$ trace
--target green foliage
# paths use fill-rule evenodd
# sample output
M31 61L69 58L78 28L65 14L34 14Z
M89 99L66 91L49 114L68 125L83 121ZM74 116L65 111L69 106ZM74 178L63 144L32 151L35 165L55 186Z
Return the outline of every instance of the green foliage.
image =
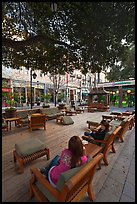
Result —
M62 102L62 101L64 98L64 94L62 93L58 93L58 102Z
M14 107L9 107L5 109L5 112L16 110L16 108Z
M2 97L3 97L7 98L8 96L8 92L2 92Z
M9 100L6 100L6 103L10 105L12 108L16 103L17 102L13 99Z
M45 94L44 93L42 97L44 98L44 102L49 103L51 98L51 94L49 93Z
M92 72L99 71L113 65L117 61L122 61L126 57L127 45L135 42L135 2L57 2L58 11L55 13L51 11L51 2L2 2L2 40L3 46L2 50L3 64L6 66L10 66L14 68L19 68L20 66L31 67L42 70L44 72L49 72L64 73L65 71L70 72L76 69L80 69L84 73L90 71ZM23 40L18 39L14 40L12 36L23 37ZM122 38L126 40L126 44L121 43ZM64 59L64 55L67 57Z
M128 80L130 78L135 78L135 47L132 47L132 49L128 49L128 54L126 60L121 63L121 65L116 65L112 66L109 73L108 72L106 76L107 78L110 82L113 81Z

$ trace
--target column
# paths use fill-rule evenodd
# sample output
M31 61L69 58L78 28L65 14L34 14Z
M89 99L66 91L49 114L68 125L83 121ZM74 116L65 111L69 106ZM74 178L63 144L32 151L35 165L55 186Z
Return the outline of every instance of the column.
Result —
M123 91L122 86L119 86L118 91L119 89L119 107L122 107L123 94Z
M28 100L27 95L27 87L25 85L25 96L26 104Z
M46 83L44 83L44 94L46 94Z

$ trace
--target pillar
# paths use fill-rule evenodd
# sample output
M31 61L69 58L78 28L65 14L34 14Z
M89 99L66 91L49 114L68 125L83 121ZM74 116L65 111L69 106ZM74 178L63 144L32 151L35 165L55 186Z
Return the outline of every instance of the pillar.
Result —
M26 104L28 100L27 95L27 87L25 85L25 96Z
M123 91L122 86L119 86L118 91L119 89L119 107L122 107L123 94Z
M44 83L44 94L46 94L46 83Z

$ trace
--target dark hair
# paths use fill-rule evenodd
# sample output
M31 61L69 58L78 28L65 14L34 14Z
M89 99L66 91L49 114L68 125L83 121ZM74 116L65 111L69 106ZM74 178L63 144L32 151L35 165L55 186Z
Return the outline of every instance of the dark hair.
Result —
M99 124L104 126L106 130L109 130L109 122L105 120L103 120L100 122L101 123Z
M83 156L83 147L82 140L78 137L80 136L74 136L70 138L68 145L69 150L72 152L71 163L71 168L73 168L77 166L80 166L81 164L81 156Z

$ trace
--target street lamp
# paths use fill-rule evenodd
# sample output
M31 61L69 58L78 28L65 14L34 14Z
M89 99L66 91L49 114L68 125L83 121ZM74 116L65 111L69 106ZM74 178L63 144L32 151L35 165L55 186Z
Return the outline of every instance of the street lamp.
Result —
M53 2L52 4L51 2L51 11L55 13L57 10L57 4Z
M35 79L36 79L37 76L35 72L32 74L32 68L30 71L30 81L31 95L31 110L33 106L32 103L32 76L34 80Z

